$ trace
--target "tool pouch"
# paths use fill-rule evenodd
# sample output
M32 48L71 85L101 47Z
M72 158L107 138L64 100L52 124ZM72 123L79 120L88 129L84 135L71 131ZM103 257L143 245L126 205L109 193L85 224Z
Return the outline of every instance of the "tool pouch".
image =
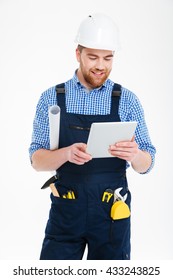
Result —
M120 200L118 201L117 201L112 205L111 210L111 217L113 220L117 220L127 218L130 216L130 211L129 207L124 201Z

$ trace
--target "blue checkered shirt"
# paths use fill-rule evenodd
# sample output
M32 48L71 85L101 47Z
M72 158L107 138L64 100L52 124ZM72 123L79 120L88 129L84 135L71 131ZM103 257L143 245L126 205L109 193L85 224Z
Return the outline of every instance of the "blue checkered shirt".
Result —
M100 89L94 89L88 93L86 90L80 83L75 73L72 79L71 79L65 83L66 97L66 109L68 113L99 115L105 115L110 113L111 105L111 100L112 90L114 83L109 78ZM154 162L156 150L151 141L145 121L143 109L141 105L139 100L135 94L123 87L122 86L122 91L119 106L119 116L121 121L137 121L138 123L135 133L135 139L140 149L146 151L150 153L152 159L152 163L149 169L144 173L148 173L154 165ZM30 159L33 153L37 150L42 148L45 149L50 149L49 134L49 124L48 111L49 107L53 105L57 105L57 99L56 95L55 86L43 92L39 100L36 108L36 112L33 124L32 142L29 148ZM129 165L127 162L127 168Z

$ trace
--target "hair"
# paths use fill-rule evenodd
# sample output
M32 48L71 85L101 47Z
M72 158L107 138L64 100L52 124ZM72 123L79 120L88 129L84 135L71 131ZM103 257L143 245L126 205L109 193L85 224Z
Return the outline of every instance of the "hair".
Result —
M85 47L81 45L78 45L77 48L81 54L82 51Z
M85 48L87 48L81 45L78 45L77 48L81 54L83 52L81 51ZM113 56L115 52L116 51L112 51Z

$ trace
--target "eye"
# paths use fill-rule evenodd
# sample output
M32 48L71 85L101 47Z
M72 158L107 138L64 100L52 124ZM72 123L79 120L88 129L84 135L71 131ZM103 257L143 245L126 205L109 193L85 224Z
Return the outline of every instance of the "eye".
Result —
M96 60L96 57L89 57L90 60Z
M111 61L112 59L112 57L105 57L104 60L107 61Z

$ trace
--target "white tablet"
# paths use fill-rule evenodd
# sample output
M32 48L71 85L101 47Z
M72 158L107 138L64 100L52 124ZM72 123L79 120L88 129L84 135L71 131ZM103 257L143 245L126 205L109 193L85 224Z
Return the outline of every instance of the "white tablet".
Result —
M99 158L112 157L110 153L108 152L109 146L109 145L122 141L130 141L134 135L137 124L136 120L130 122L110 122L92 123L87 143L87 152L92 155L93 158Z

